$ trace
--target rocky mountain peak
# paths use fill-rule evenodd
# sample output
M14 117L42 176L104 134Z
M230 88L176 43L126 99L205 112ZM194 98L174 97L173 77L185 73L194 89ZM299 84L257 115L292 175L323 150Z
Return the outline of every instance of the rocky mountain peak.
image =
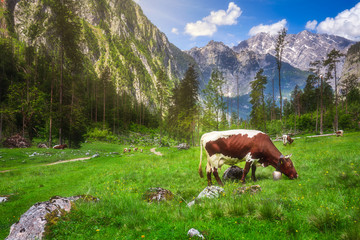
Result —
M289 34L285 37L287 43L285 47L283 57L284 61L299 69L306 71L309 67L309 63L316 60L324 59L329 52L334 48L339 50L343 53L346 53L348 49L354 42L344 38L336 36L324 34L316 34L305 30L297 34ZM232 49L236 52L239 52L245 49L251 50L260 54L270 54L275 56L275 46L277 37L266 33L260 33L247 40L241 42ZM344 59L340 60L343 64Z

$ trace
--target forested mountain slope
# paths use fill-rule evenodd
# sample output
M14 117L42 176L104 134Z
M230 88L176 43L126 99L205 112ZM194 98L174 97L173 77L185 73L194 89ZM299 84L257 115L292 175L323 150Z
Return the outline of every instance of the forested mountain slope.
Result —
M53 127L63 129L63 133L73 135L74 129L70 129L74 122L85 125L90 120L115 128L128 125L132 122L148 125L155 124L160 92L170 91L176 81L182 78L189 65L194 63L193 59L169 42L166 36L146 18L139 6L131 0L82 0L78 1L68 0L32 0L26 1L8 0L1 2L1 60L1 84L0 97L3 109L10 113L2 117L3 127L10 132L16 132L17 125L23 125L23 131L31 132L36 121L41 125L48 121L51 115ZM45 107L35 106L35 96L43 95ZM13 99L9 96L26 96L26 99ZM22 124L20 119L19 113L26 117ZM41 112L55 113L45 115ZM26 107L20 107L23 103Z

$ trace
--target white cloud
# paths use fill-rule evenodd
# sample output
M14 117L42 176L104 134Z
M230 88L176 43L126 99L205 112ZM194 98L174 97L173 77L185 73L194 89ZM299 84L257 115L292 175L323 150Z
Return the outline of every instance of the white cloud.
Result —
M172 28L171 32L177 35L179 35L179 32L177 28Z
M315 30L318 23L316 20L312 20L314 21L308 21L306 24L305 28L308 30Z
M217 30L217 26L226 25L232 25L237 24L237 19L242 13L241 9L234 2L230 2L226 11L225 10L211 11L210 15L194 23L190 23L186 24L185 28L185 32L193 37L204 36L212 36Z
M205 17L203 20L207 22L212 23L219 26L222 25L232 25L237 24L237 19L242 13L241 9L235 3L231 2L230 1L227 11L224 10L212 11L209 16Z
M344 37L351 40L360 41L360 3L359 3L349 10L345 10L337 15L334 19L329 17L324 20L325 21L320 22L316 29L318 33L324 33L331 34Z
M200 20L195 23L188 23L185 28L185 32L193 37L204 36L212 36L217 30L217 28L215 24L209 23L205 21L200 21Z
M287 28L286 27L287 22L286 19L284 19L280 21L271 25L265 25L261 24L257 26L251 28L248 34L251 36L253 36L257 34L262 32L266 33L270 33L272 35L277 35L279 31L283 28Z

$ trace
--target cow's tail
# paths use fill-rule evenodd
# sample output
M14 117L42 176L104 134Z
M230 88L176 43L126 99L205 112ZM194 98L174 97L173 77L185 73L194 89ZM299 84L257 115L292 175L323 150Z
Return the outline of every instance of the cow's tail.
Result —
M199 167L198 171L201 178L203 178L202 163L202 153L203 145L202 147L203 143L202 138L200 140L200 160Z

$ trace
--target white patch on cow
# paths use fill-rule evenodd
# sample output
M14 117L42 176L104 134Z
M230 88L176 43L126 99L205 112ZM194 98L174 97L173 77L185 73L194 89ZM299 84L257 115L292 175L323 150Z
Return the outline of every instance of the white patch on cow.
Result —
M211 156L212 157L208 156L208 163L210 163L210 166L212 170L215 168L220 169L224 164L229 165L234 165L240 162L246 161L251 163L251 166L255 161L255 163L260 159L253 159L250 152L249 152L245 157L241 159L229 157L230 156L226 156L220 153L217 153Z
M283 143L285 146L288 142L287 137L289 136L287 135L283 135L283 137L282 135Z
M219 131L215 131L208 133L204 134L201 138L201 142L203 143L203 146L205 146L207 142L211 141L215 141L219 139L220 138L229 138L230 136L237 135L247 135L248 138L252 138L258 134L263 132L255 130L250 130L238 129L237 130Z

